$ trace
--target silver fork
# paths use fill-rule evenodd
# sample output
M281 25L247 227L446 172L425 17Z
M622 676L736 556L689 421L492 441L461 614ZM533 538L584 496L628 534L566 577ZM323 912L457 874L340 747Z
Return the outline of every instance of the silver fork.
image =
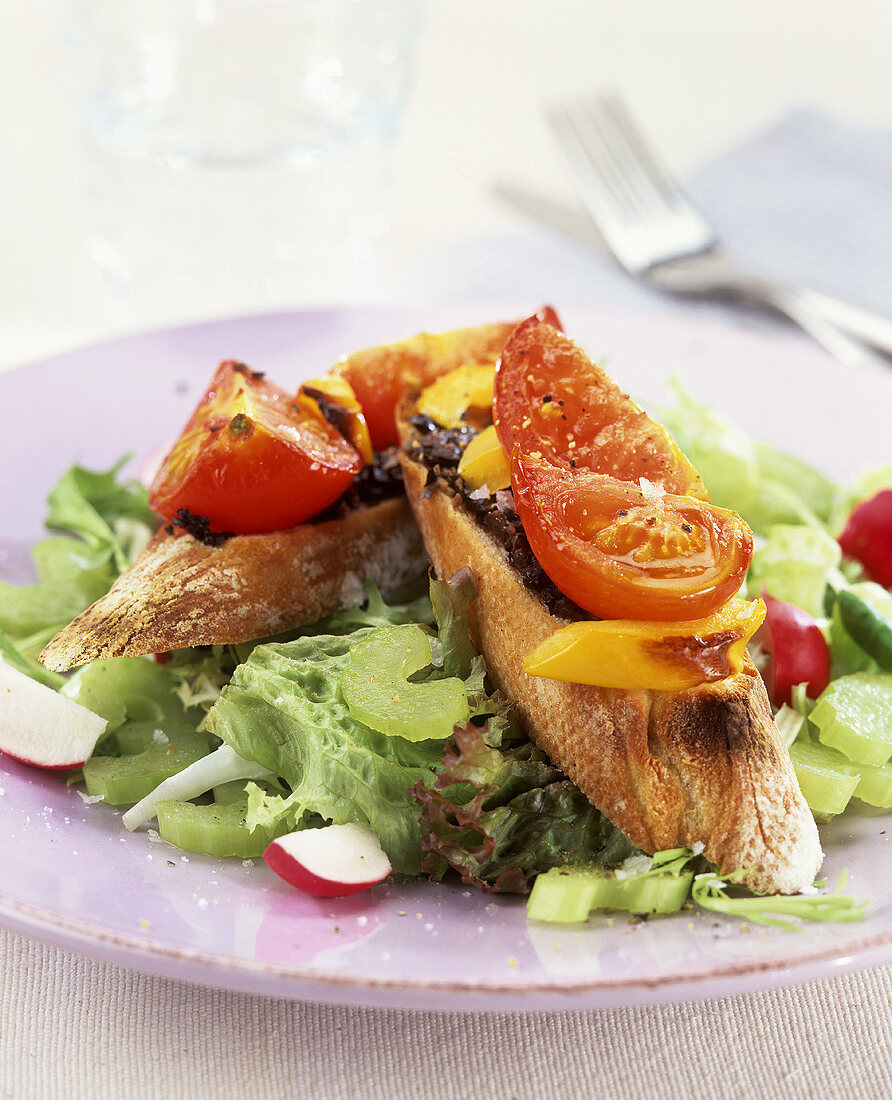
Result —
M617 261L629 272L661 290L677 294L719 298L772 310L794 321L839 360L849 364L877 358L862 341L892 355L892 322L811 290L787 287L769 278L741 269L721 248L715 231L690 201L647 144L618 96L604 96L556 106L547 111L548 121L565 156L583 202Z

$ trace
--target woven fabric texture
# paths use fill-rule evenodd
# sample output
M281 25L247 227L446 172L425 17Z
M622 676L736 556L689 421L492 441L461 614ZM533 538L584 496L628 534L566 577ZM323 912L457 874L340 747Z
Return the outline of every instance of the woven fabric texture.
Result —
M860 1100L892 1096L892 966L792 988L721 1000L609 1011L513 1014L436 1013L295 1003L193 986L105 964L0 931L0 1097L18 1100L122 1100L187 1096L192 1100L265 1100L282 1097L385 1100L416 1097L443 1100L530 1100L542 1097L583 1100L601 1097L733 1100L752 1097L798 1100L858 1096Z

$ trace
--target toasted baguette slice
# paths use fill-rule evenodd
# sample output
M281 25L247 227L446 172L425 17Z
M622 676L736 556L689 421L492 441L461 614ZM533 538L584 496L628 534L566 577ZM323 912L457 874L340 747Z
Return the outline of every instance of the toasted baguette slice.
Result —
M725 873L742 869L745 883L760 893L795 893L811 884L823 859L814 820L799 791L789 756L775 725L762 681L752 664L727 680L679 693L598 688L530 676L523 672L523 656L565 624L551 615L544 603L521 583L504 550L467 515L458 500L432 485L423 495L427 473L425 467L402 454L405 485L434 567L445 578L467 564L475 575L479 594L471 608L472 630L495 682L515 704L530 736L606 816L647 853L702 842L705 856Z
M61 672L91 660L168 651L194 645L243 641L266 636L305 624L362 599L364 578L385 590L399 588L423 572L427 559L406 498L400 497L350 511L345 517L319 523L307 523L280 533L231 537L219 547L208 547L187 534L171 534L161 528L134 566L120 576L108 592L57 635L40 655L46 667Z

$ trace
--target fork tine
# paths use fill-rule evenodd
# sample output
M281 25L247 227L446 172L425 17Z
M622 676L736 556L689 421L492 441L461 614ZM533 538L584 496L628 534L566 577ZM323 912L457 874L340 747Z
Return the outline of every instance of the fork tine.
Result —
M578 107L574 113L565 107L554 107L549 113L549 119L559 144L583 188L586 201L597 209L596 217L615 217L618 212L624 219L637 218L641 215L632 192L625 186L624 179L597 126L592 126L588 118L583 126Z
M698 254L715 246L715 232L679 189L669 173L651 152L618 97L590 98L552 107L547 114L557 141L566 158L582 200L620 263L632 272L640 272L662 262L689 254Z
M640 218L658 211L663 204L661 193L655 190L654 185L638 163L634 150L629 147L623 132L616 124L603 101L594 100L579 104L579 110L586 123L586 131L590 138L588 147L592 155L600 155L601 160L609 164L614 190L620 189Z
M675 204L690 205L682 193L677 182L658 158L643 136L620 97L615 94L609 94L601 98L602 112L611 120L617 136L629 153L629 160L635 167L642 178L646 179L650 187L658 191L665 201Z

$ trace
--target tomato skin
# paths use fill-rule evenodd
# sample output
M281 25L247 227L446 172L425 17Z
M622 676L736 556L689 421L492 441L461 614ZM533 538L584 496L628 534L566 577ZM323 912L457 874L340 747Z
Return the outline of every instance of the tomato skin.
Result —
M397 406L408 389L425 387L442 374L466 364L495 361L516 324L512 322L476 326L439 333L422 333L401 342L369 348L350 354L336 364L332 371L349 382L362 408L375 450L381 450L400 441L395 415Z
M180 509L208 518L212 531L240 534L266 533L295 526L323 510L348 488L363 462L353 447L328 423L301 415L292 396L243 364L227 361L219 366L209 387L181 435L156 474L149 491L149 505L170 521Z
M651 420L587 355L539 314L519 324L506 343L496 369L494 397L494 420L501 444L510 456L516 445L526 454L540 454L552 463L568 470L587 469L636 484L640 478L663 486L666 492L708 499L701 478L663 427Z
M843 531L838 540L843 553L861 564L868 578L886 587L892 587L892 488L882 490L861 503L853 510Z
M771 702L776 706L792 704L792 687L805 682L808 698L816 699L830 682L831 666L830 652L823 634L815 621L807 612L795 605L775 598L763 590L762 596L767 612L765 622L755 636L755 642L771 657L762 674Z
M532 549L541 566L562 592L584 609L602 618L675 621L701 619L719 609L740 587L752 556L752 534L738 516L690 496L645 494L636 485L588 470L568 471L536 457L524 455L516 446L511 461L515 506Z

